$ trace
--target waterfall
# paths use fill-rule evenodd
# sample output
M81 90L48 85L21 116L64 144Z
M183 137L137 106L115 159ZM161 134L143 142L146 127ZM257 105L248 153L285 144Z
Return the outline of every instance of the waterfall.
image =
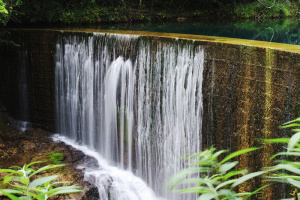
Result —
M16 108L16 112L14 116L12 116L16 118L9 117L10 122L17 128L21 131L23 132L31 128L30 118L29 105L28 84L28 69L29 57L26 44L22 43L21 42L20 49L17 59L18 63L18 67L16 71L16 76L17 80L14 81L17 82L16 98L18 101Z
M110 164L116 166L124 172L132 171L146 182L158 195L168 199L183 199L177 194L169 192L170 188L166 187L166 181L193 160L184 161L181 157L201 151L202 136L202 80L204 56L203 49L192 42L183 42L175 39L172 43L162 41L150 40L146 37L142 37L112 34L100 34L72 36L63 34L57 41L56 50L56 70L57 132L75 141L82 146L87 146L101 154ZM118 195L117 199L131 199L129 195ZM198 196L186 195L184 199L194 199ZM103 193L103 186L98 186L99 192Z

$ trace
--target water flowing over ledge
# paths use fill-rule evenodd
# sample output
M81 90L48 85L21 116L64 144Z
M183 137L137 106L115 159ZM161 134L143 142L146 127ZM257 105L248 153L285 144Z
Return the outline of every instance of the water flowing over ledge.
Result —
M0 69L0 96L1 102L10 114L16 114L15 119L21 119L23 112L15 113L16 105L22 100L18 85L21 81L17 76L24 58L28 55L27 80L29 118L33 125L54 132L60 130L75 130L60 133L73 137L82 145L88 145L102 154L111 165L134 172L138 177L142 177L156 193L169 199L174 199L172 194L168 194L167 188L160 187L154 183L167 179L167 172L180 170L176 167L180 160L180 154L173 165L167 165L177 152L186 152L178 141L186 142L181 134L169 134L168 138L164 133L171 131L181 133L190 127L185 125L187 119L191 116L190 124L197 123L201 128L198 136L200 140L199 149L213 145L218 149L229 149L233 151L238 149L261 145L257 138L287 137L288 133L277 128L280 124L300 116L300 59L299 46L225 38L176 34L118 31L111 34L107 31L93 30L49 30L20 29L16 30L1 30L11 43L0 43L0 60L4 62ZM274 149L267 147L258 153L240 158L241 167L258 168L263 167ZM203 55L203 70L191 72L187 66L170 68L162 66L166 63L180 63L181 57L190 63L198 63L193 55ZM201 74L203 80L194 94L195 99L202 99L202 104L198 106L199 101L189 97L187 90L195 91L189 84L198 79L196 73ZM281 193L280 189L273 188L265 194L270 198L276 199ZM258 187L262 184L258 180L247 185L250 187ZM188 102L188 106L175 102ZM202 118L195 122L196 114ZM12 44L19 44L21 40L25 44L18 46ZM113 135L106 135L108 129ZM56 102L60 102L61 112ZM203 110L198 115L197 108ZM183 196L176 199L189 199ZM57 75L66 74L57 79ZM194 109L194 116L189 114ZM69 71L75 75L70 77ZM60 87L56 87L59 79ZM141 135L135 134L142 130ZM174 148L169 153L168 148ZM244 186L238 189L244 191ZM171 146L162 148L166 144ZM22 51L28 52L22 55ZM136 100L142 100L141 104ZM163 174L165 178L158 176Z
M130 170L134 170L137 175L147 181L151 187L160 195L174 199L178 198L173 194L169 194L170 188L165 187L166 181L186 166L181 156L196 153L201 149L202 107L203 52L200 46L195 46L191 43L187 44L175 43L171 44L165 43L158 43L140 40L134 36L95 34L86 38L74 36L59 38L56 47L56 85L58 132L99 151L108 161L116 162L118 167ZM157 46L155 51L149 50L152 45Z

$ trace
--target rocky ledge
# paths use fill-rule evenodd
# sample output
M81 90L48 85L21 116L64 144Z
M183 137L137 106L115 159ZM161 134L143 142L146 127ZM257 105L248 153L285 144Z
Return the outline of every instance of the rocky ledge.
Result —
M10 124L4 116L3 112L0 111L0 168L8 168L12 166L23 166L24 164L28 164L35 161L44 161L43 163L34 165L34 166L39 168L45 165L52 164L53 162L50 158L49 153L54 152L63 154L64 158L61 162L68 164L64 167L57 168L47 171L39 176L59 175L58 180L70 181L71 186L75 184L83 187L83 191L79 194L60 195L51 199L66 199L89 200L94 200L99 199L98 189L94 186L84 180L84 175L82 170L76 167L87 162L96 162L94 159L71 147L61 142L55 142L51 139L52 133L38 128L22 132L10 125ZM2 177L0 180L0 187L6 187L2 185ZM0 173L0 177L5 175ZM0 199L5 199L5 197L0 197Z

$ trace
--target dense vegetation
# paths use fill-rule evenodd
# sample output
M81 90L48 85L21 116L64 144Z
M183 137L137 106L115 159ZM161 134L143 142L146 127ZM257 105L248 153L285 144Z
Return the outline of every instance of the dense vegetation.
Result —
M210 18L225 19L256 18L260 19L265 18L270 18L293 17L299 16L300 10L300 0L187 0L183 1L175 0L162 1L158 0L112 0L108 1L100 0L0 0L0 20L1 24L14 23L55 23L93 23L116 22L150 21L167 20L182 18Z

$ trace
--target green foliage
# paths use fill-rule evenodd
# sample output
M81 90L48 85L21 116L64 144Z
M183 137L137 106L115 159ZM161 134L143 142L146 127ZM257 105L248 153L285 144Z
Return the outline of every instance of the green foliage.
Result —
M236 16L236 18L254 18L258 19L275 18L293 17L297 17L299 14L300 8L299 10L300 3L299 5L300 2L295 2L291 3L288 1L280 0L276 0L273 5L272 3L273 1L268 3L262 3L261 1L251 2L253 3L240 4L235 8L234 12Z
M260 18L297 17L300 10L299 1L273 0L261 0L257 1L249 0L200 0L181 1L177 0L167 1L152 0L148 1L122 0L113 0L109 1L99 0L0 0L0 23L5 24L11 21L15 22L36 23L90 23L148 21L158 21L181 18L189 18L193 17L202 18L235 18ZM270 9L265 8L270 5L272 5Z
M244 200L261 190L258 190L252 193L236 193L234 190L235 187L248 180L257 176L261 175L266 172L258 172L247 174L247 169L236 170L236 166L238 165L239 161L232 161L230 160L242 154L248 153L256 150L260 148L250 148L241 150L230 154L220 161L219 157L228 151L223 150L215 152L215 148L211 147L211 148L193 155L189 158L196 158L196 164L188 168L183 170L173 177L170 181L170 183L175 182L177 183L172 187L172 190L179 185L193 184L195 186L185 189L179 190L180 193L196 193L201 195L197 200L222 199L237 199L235 200L241 199L241 196ZM201 177L199 177L199 173L203 173ZM192 178L185 178L190 177Z
M52 152L48 154L50 156L49 160L53 162L53 164L61 164L61 160L62 161L64 160L64 156L63 153L53 152Z
M80 186L73 185L71 186L59 186L65 183L70 183L68 182L54 182L54 180L58 178L58 175L40 177L39 179L34 177L39 173L45 172L47 170L59 167L65 166L64 164L56 165L48 165L43 167L36 170L32 167L33 165L42 162L33 162L27 165L26 164L22 167L16 166L12 167L12 169L0 169L0 172L10 173L3 178L3 185L11 185L12 189L0 189L0 195L4 195L14 200L29 200L33 199L42 200L47 200L49 197L58 195L59 194L74 193L78 193L82 190Z
M281 159L276 160L276 165L263 169L267 174L267 179L273 181L277 182L284 183L291 186L292 188L296 188L300 189L300 162L296 160L298 160L300 156L300 118L295 119L295 120L288 122L284 124L279 128L292 128L291 132L296 132L288 140L285 138L281 138L274 140L265 140L265 142L278 143L286 143L287 145L286 151L279 152L271 157L271 159L280 157ZM291 195L296 195L300 198L296 191Z
M171 188L172 190L179 185L186 184L192 184L195 186L185 189L178 190L181 193L196 193L201 195L197 200L224 199L247 199L252 195L257 193L270 185L266 185L250 193L236 193L235 187L255 177L264 176L265 180L267 181L284 183L295 189L292 195L297 200L300 196L296 190L300 188L300 162L296 160L300 157L300 118L298 118L284 124L279 128L292 128L292 131L296 133L289 138L264 139L263 142L279 144L277 143L287 144L286 151L280 152L272 156L271 160L278 157L282 158L275 161L276 165L264 168L260 171L259 171L248 174L246 169L238 170L235 169L239 162L230 160L238 156L259 149L257 148L253 148L245 149L234 152L227 156L222 160L218 160L219 156L228 151L222 150L215 152L216 149L212 147L211 148L191 156L191 158L197 158L197 164L183 170L174 176L170 181L170 183L177 183Z
M8 12L6 8L6 3L5 3L1 0L0 1L0 23L4 24L4 26L7 22Z

